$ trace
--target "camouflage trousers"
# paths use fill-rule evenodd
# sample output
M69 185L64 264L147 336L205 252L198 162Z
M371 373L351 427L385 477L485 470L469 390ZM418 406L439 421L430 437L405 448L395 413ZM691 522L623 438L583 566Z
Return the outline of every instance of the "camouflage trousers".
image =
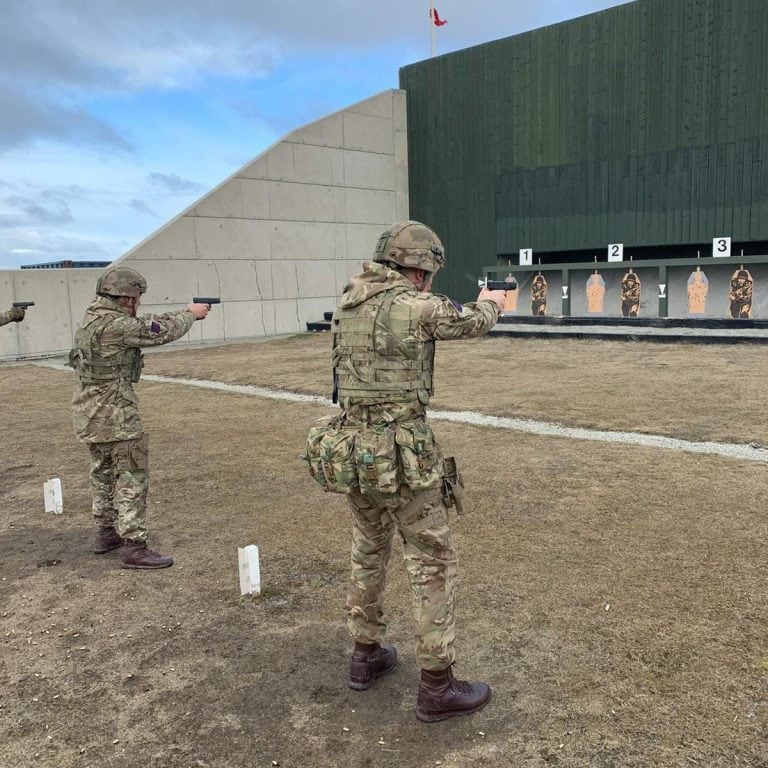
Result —
M145 433L141 438L127 441L88 444L91 456L90 479L93 515L99 526L114 525L119 535L123 538L135 541L145 541L147 537L146 520L146 504L148 488L148 437Z
M400 494L353 494L348 497L352 515L352 570L346 605L348 629L354 641L369 644L381 642L386 628L383 616L383 603L386 575L395 529L399 531L403 541L404 560L413 595L413 602L417 633L416 653L418 662L424 670L443 670L453 663L455 630L454 606L457 578L458 560L452 544L447 512L440 489L414 492L404 487Z

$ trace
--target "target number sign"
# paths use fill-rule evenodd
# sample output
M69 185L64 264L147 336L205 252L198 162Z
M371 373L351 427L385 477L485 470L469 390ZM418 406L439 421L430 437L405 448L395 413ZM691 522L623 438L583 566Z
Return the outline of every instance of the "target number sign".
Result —
M731 237L720 237L713 239L712 253L713 257L731 257Z

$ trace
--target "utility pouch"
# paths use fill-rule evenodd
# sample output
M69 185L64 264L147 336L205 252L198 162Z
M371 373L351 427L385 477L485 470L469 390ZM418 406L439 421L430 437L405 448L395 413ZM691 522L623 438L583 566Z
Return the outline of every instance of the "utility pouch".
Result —
M308 464L311 475L325 491L349 494L358 490L357 473L354 458L354 447L356 428L339 428L335 422L314 426L309 431L306 444L306 452L302 457Z
M440 452L435 442L431 427L423 420L397 423L395 438L397 445L398 461L403 483L414 490L424 490L436 487L440 482L442 470Z
M397 457L395 445L395 430L393 424L386 423L370 427L365 427L359 430L355 439L355 456L359 486L361 494L378 493L396 493L399 487L397 467Z
M329 490L328 485L323 468L320 447L320 442L330 427L326 424L321 426L315 426L310 429L307 437L305 453L301 455L302 459L307 462L311 476L325 491Z

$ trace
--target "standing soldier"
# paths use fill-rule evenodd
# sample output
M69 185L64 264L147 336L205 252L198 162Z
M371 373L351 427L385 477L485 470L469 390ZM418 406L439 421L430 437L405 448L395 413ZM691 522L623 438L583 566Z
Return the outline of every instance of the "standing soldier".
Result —
M23 307L13 307L9 310L4 312L0 312L0 326L2 326L12 322L18 323L24 320L25 315L25 311Z
M417 658L421 669L416 714L421 721L430 722L479 711L492 695L488 684L463 682L453 677L455 623L454 604L458 560L452 544L447 512L458 492L456 470L448 471L425 414L432 392L435 341L475 337L486 333L497 321L505 300L504 291L482 290L477 302L463 306L430 291L433 278L444 262L443 244L432 230L420 222L406 221L393 225L380 236L372 262L364 263L362 273L349 280L333 320L334 400L340 402L341 414L328 424L311 429L306 452L314 478L328 490L347 493L352 516L352 572L346 605L348 629L355 643L349 669L349 687L363 691L397 664L396 648L381 644L384 635L383 596L387 567L395 528L402 535L405 563L413 593L417 631Z
M136 313L147 287L145 279L135 270L119 265L108 268L97 281L96 295L76 333L69 361L79 378L73 397L73 420L76 436L89 447L91 458L91 477L92 509L98 528L94 548L95 553L102 554L122 546L123 567L147 569L165 568L174 564L172 559L147 548L146 503L148 487L148 438L143 429L133 384L138 382L143 364L142 347L157 346L177 340L189 331L195 321L205 319L209 309L207 304L191 304L183 311L137 317Z

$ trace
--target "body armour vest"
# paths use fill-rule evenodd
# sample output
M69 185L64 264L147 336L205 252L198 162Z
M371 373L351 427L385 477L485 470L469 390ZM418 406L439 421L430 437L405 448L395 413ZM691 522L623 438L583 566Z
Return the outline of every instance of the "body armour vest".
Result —
M139 381L143 362L143 356L139 348L124 348L110 355L103 355L99 349L99 337L110 322L117 317L121 317L122 313L109 309L96 309L87 313L83 323L76 333L73 348L69 355L69 363L75 370L84 385L116 380L121 377L135 383Z
M433 391L434 341L418 341L416 335L421 309L418 302L408 303L394 303L400 294L412 292L408 287L394 287L352 307L337 309L333 317L333 361L334 377L339 398L351 398L360 405L388 402L417 402L427 406Z

